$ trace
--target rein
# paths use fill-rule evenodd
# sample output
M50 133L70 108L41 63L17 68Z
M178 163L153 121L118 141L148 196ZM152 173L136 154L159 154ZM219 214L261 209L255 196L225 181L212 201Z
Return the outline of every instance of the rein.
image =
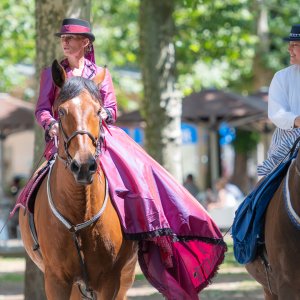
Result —
M291 198L290 199L289 182L290 169L291 167L293 162L295 162L295 159L293 159L293 160L287 172L287 173L283 187L283 193L284 201L288 216L294 226L299 230L300 230L300 218L299 216L294 209L292 205ZM297 175L298 175L297 170L297 165L295 166Z
M300 217L293 208L290 196L289 185L289 177L290 169L294 161L295 165L295 171L298 176L300 176L300 172L297 165L296 160L297 159L293 158L286 175L284 180L283 189L283 196L285 207L287 211L288 216L294 226L299 230L300 230ZM300 135L295 141L291 149L288 153L292 158L298 144L300 140Z
M82 252L81 252L79 239L80 231L85 228L86 228L96 222L101 216L103 214L108 202L108 184L106 176L105 179L105 196L103 204L99 212L90 219L82 223L75 225L65 218L57 209L54 204L51 192L50 181L52 170L55 160L54 160L50 167L48 176L47 181L47 194L48 202L52 212L56 217L69 231L72 235L73 240L76 248L79 259L85 285L86 289L86 292L90 293L91 298L83 293L83 291L79 288L81 293L88 299L95 300L95 295L92 289L88 288L88 278L87 269Z

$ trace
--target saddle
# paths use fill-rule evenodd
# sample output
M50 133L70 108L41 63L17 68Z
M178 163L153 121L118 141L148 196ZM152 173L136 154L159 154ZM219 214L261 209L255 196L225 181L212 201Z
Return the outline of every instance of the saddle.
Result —
M10 214L10 218L13 216L17 209L21 207L25 209L25 212L28 212L28 217L30 230L33 241L32 249L39 252L40 256L42 256L39 247L38 238L34 221L34 205L37 193L38 190L43 180L47 174L49 170L51 162L46 160L35 172L23 189L19 195L17 199L16 204L13 210Z
M278 188L287 172L288 169L293 159L297 153L296 153L286 161L279 164L277 168L273 170L270 174L263 178L259 184L254 189L244 200L239 207L236 212L232 227L232 236L234 245L233 249L236 260L241 264L246 264L252 262L261 252L264 247L264 219L267 208L274 194Z
M19 195L17 199L16 204L12 212L11 213L11 217L19 207L21 207L28 211L32 213L34 212L34 204L37 193L38 190L43 180L47 174L49 170L51 162L52 161L45 161L35 172L31 178L29 180Z

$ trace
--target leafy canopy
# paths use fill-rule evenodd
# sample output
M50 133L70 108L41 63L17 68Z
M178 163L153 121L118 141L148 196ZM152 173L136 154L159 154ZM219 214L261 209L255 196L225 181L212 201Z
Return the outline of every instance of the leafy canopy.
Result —
M33 65L33 62L35 54L35 35L34 4L34 0L0 0L0 45L1 43L0 51L0 75L1 73L0 88L0 92L7 92L21 84L25 80L25 76L20 74L15 64L28 64Z
M259 5L264 5L268 13L269 36L270 40L269 49L266 53L260 53L264 66L274 72L288 64L288 54L286 50L286 46L282 41L282 37L287 35L292 24L299 23L298 10L299 3L295 0L286 1L282 0L266 0L262 1L252 0L173 0L177 2L174 15L176 28L175 42L177 54L177 65L180 88L186 94L204 87L213 87L221 88L225 87L246 92L251 89L251 80L253 76L253 60L261 42L258 38L256 33ZM92 1L92 18L93 30L96 36L96 57L99 64L108 64L110 70L117 68L129 70L139 70L139 43L138 14L139 0L112 0L110 1ZM2 0L0 4L0 70L1 74L0 91L8 91L20 84L21 78L13 65L20 64L32 64L35 56L35 31L34 0ZM116 85L125 84L133 95L142 87L135 85L130 82L122 82L123 78L113 73ZM122 95L120 101L124 96L124 100L129 95Z

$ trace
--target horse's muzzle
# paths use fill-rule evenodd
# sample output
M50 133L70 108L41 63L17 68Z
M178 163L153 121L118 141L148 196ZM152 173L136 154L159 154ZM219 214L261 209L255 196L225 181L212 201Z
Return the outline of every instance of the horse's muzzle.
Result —
M91 184L93 181L93 175L96 173L98 165L94 157L90 157L87 161L83 162L79 162L78 160L74 159L72 161L70 165L70 169L73 174L75 179L77 183L82 184Z

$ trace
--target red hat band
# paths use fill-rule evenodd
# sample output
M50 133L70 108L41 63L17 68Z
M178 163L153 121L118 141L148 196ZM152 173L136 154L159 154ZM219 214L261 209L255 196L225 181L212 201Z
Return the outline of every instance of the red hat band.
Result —
M79 25L63 25L61 28L61 33L90 33L90 29L86 27Z

